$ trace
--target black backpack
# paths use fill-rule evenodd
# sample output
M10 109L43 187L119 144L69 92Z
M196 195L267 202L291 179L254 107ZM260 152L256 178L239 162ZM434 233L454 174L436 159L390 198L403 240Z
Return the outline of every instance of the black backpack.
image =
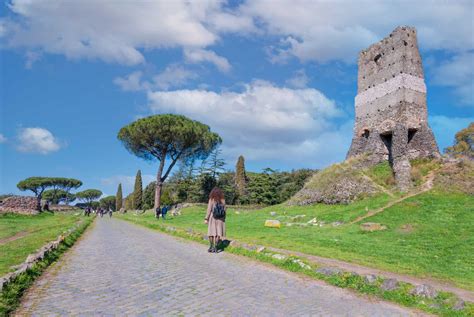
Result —
M226 212L224 204L218 202L216 203L215 203L212 210L213 218L216 219L225 219L226 216Z

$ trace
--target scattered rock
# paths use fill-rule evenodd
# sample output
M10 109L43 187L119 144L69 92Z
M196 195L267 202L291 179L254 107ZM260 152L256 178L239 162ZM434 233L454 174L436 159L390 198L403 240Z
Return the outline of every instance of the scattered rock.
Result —
M279 228L281 227L281 224L279 220L266 220L264 225L266 226L264 227Z
M259 246L258 248L257 246L256 252L259 253L263 252L265 249L265 247L263 246Z
M438 292L432 287L428 285L424 284L420 285L418 285L411 290L410 294L417 296L433 299L434 298L438 295Z
M309 270L310 269L312 268L307 264L303 262L299 259L295 259L293 260L292 261L292 262L298 264L301 268Z
M368 222L360 225L360 228L364 231L372 232L375 231L379 231L387 229L388 228L384 225L382 225L379 223Z
M433 303L428 306L431 308L436 309L440 309L441 307L441 305L437 303Z
M337 275L342 273L342 271L340 269L332 267L322 267L318 269L317 268L316 272L327 276Z
M204 240L208 241L209 239L207 235L202 235L202 240Z
M306 223L316 225L318 224L317 218L314 218L310 220Z
M374 284L377 280L377 276L372 274L369 274L364 276L364 281L369 284Z
M235 211L236 216L237 215L240 215L240 212L239 211Z
M176 230L176 228L171 226L167 226L165 229L166 231L175 232Z
M339 226L343 224L343 222L337 221L335 222L334 223L333 221L332 226L335 227Z
M397 289L399 285L398 281L395 279L391 278L389 279L385 279L381 286L381 289L385 291L389 291Z
M459 299L455 304L454 306L453 304L453 310L457 311L462 310L465 308L465 302L463 300Z
M270 216L274 217L278 214L277 213L272 211L271 213L270 211Z
M273 253L272 258L279 260L284 260L288 257L287 256L280 254L274 254Z

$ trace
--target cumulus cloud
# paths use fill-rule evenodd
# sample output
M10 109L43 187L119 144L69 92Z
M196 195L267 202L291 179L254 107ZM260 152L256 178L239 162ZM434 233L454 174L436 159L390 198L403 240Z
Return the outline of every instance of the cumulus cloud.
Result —
M100 0L66 1L46 0L42 1L12 0L8 8L16 15L0 20L0 32L6 40L7 46L33 48L49 53L63 54L72 59L87 58L128 65L143 63L145 59L140 50L175 47L203 48L215 43L219 36L218 32L229 32L253 27L251 18L237 15L222 7L226 4L219 0L200 1L196 2L183 0L167 1L144 1L140 2L128 1L117 2Z
M31 128L22 128L18 135L18 139L19 143L17 146L18 151L22 152L31 153L35 153L46 154L60 150L60 145L58 141L51 132L46 129L37 127Z
M132 192L134 187L135 180L135 176L123 175L114 175L109 177L103 178L102 177L100 181L103 186L109 186L113 188L117 187L121 182L124 194ZM143 174L142 179L143 187L147 186L148 184L156 179L156 177L152 175L147 174Z
M324 1L284 0L269 1L263 0L254 0L243 3L239 10L247 16L252 16L256 22L270 35L280 36L280 44L272 49L274 61L281 61L293 56L303 61L315 61L322 62L336 60L342 60L348 62L355 62L358 51L386 36L396 25L412 25L417 27L420 42L422 49L442 49L458 52L467 51L474 48L474 42L472 38L472 19L473 3L469 1L438 2L434 5L428 1L407 2L399 1L344 1L335 3Z
M143 83L141 79L143 74L141 71L135 71L124 77L119 77L115 78L113 82L121 88L122 90L127 91L137 91L141 90L148 89L148 83L144 82Z
M142 71L135 71L124 77L118 77L114 79L114 83L120 87L125 91L135 91L155 89L161 89L166 90L175 87L181 86L187 83L191 80L197 78L197 74L177 64L168 65L161 73L159 73L148 80L143 79L144 75Z
M434 71L433 83L441 86L454 87L455 93L459 96L462 103L467 105L474 106L474 52L472 52L456 55L451 59L437 66L435 66Z
M227 72L231 70L231 66L227 59L223 57L218 55L214 52L209 50L199 49L185 49L184 53L186 61L190 63L195 63L208 62L213 64L222 72Z
M179 65L173 64L168 66L164 71L153 77L153 82L155 87L166 90L172 87L180 86L187 83L189 80L197 78L197 74L193 72L186 69Z
M0 133L0 144L3 143L4 143L8 140L7 139L4 135Z
M298 159L309 153L313 154L323 149L322 140L316 140L319 135L338 130L333 120L340 118L343 114L334 101L329 99L318 90L309 88L301 89L294 89L283 87L278 87L271 83L263 81L255 81L244 86L243 92L231 92L225 91L220 93L203 90L148 91L149 107L153 113L179 113L209 124L213 130L219 133L223 138L228 155L243 153L244 149L248 156L256 159L285 158L299 151L299 156L291 159ZM345 145L338 142L336 147Z

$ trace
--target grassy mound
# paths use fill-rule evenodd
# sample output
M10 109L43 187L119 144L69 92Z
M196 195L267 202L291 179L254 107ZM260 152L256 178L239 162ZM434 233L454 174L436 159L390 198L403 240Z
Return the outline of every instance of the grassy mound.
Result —
M358 199L380 193L381 189L369 178L364 173L364 169L360 167L364 157L360 157L347 160L341 163L335 164L317 173L305 184L304 188L289 200L289 205L308 205L316 203L335 204L347 204ZM387 167L382 165L382 174L385 174ZM375 174L380 174L380 171L376 171Z

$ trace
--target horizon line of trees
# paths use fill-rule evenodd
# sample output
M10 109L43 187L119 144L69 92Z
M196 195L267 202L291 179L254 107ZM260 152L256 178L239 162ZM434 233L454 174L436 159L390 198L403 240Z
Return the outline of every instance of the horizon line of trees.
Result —
M77 203L76 206L81 207L94 207L96 203L109 207L111 206L111 197L113 197L113 202L115 206L115 196L104 197L98 203L97 201L102 195L102 191L95 189L88 189L74 193L70 190L77 189L83 185L82 181L73 178L55 177L30 177L21 181L17 184L17 188L22 191L31 191L35 196L37 202L36 207L37 211L42 211L41 201L46 200L50 204L58 204L63 203L66 205L76 200L82 201L82 203Z
M195 203L207 203L210 191L215 187L222 188L227 203L233 205L270 205L282 203L291 197L304 186L305 181L318 170L302 169L288 171L280 171L265 167L260 173L254 172L246 172L245 167L245 159L242 155L238 157L235 170L228 170L224 169L225 163L221 156L222 152L218 146L209 156L198 164L194 161L182 162L178 163L178 169L163 185L161 200L164 205L173 205L186 202ZM138 170L136 176L134 190L123 199L123 206L125 210L148 210L154 208L154 202L156 187L156 181L152 181L143 189L141 170ZM122 191L122 187L119 183L118 193Z

